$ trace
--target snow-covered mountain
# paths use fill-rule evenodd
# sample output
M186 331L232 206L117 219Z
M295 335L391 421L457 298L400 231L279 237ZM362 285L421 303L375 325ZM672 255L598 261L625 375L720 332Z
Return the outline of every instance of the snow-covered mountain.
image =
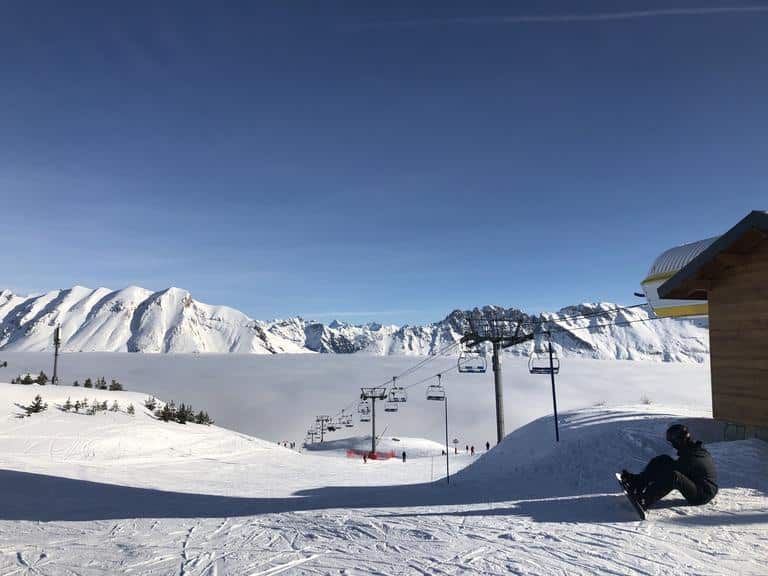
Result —
M402 326L377 324L353 325L336 321L326 324L297 318L269 321L255 320L232 308L204 304L194 300L187 291L173 287L157 293L134 286L117 291L76 286L69 289L52 291L42 295L24 297L0 290L0 350L19 351L51 350L53 329L61 324L64 351L112 351L158 353L246 353L265 354L310 352L329 353L365 353L377 355L432 355L459 341L465 330L468 317L503 317L517 322L532 323L544 321L552 333L555 348L560 355L608 359L647 359L678 362L702 362L708 357L709 341L706 320L647 319L652 316L645 307L622 309L611 303L582 304L535 316L514 308L488 306L470 311L455 310L439 322L421 326ZM511 354L528 354L536 343L530 342L507 351Z

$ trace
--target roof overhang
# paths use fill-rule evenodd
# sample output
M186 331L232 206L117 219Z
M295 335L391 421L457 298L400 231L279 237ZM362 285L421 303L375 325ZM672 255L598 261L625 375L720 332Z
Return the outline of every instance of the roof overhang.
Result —
M659 297L663 299L692 300L706 300L713 279L727 269L746 262L749 254L761 242L768 237L768 211L753 211L715 241L707 248L658 288Z

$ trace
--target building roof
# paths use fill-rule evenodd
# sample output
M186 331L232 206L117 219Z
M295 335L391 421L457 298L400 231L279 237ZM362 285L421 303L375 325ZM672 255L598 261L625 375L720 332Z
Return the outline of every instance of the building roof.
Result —
M669 298L687 300L706 299L710 279L737 262L738 255L748 254L764 239L768 236L768 211L753 211L724 234L710 243L710 245L689 262L673 276L658 288L658 294L663 299ZM728 258L726 255L736 255Z
M713 243L719 237L713 237L707 239L694 242L668 249L655 259L643 283L671 278L676 273Z

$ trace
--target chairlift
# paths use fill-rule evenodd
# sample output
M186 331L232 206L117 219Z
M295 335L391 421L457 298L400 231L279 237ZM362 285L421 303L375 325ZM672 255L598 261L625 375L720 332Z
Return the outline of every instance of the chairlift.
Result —
M398 386L393 386L390 390L388 401L394 403L403 403L407 401L407 392L405 388Z
M398 410L398 402L390 400L389 399L385 404L384 411L392 413L393 412L397 412Z
M549 350L542 345L536 345L529 356L528 365L529 373L534 374L541 374L546 375L559 373L560 364L558 356L553 349L550 367L550 357Z
M336 424L331 423L327 425L326 430L329 432L334 432L338 429Z
M443 384L438 383L438 384L428 386L426 393L426 399L436 401L445 401L445 390L442 385Z
M458 373L485 373L487 369L487 362L484 354L476 351L462 350L458 360Z
M360 414L359 419L360 422L369 422L371 421L371 417L370 414Z

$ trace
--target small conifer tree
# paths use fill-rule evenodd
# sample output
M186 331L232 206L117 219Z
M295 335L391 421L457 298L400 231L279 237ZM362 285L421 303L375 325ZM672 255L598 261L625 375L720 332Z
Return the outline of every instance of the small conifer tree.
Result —
M83 388L93 388L93 384L91 379L90 378L86 378L86 379L83 386L85 387Z
M160 419L164 421L164 422L168 422L176 419L176 409L175 405L173 401L172 401L165 404L159 414Z
M70 399L69 396L63 406L63 409L68 412L72 409L72 404Z
M21 379L21 383L26 385L30 385L34 383L34 381L31 376L30 374L25 374L25 376Z
M39 394L35 396L33 403L26 407L25 408L28 415L41 412L47 409L47 404L43 402L42 398Z
M127 408L127 412L129 415L133 415L135 414L135 410L133 405L132 404L128 404L130 405Z
M100 410L104 411L108 410L108 403L105 399L100 405Z
M40 372L36 380L37 384L40 385L46 385L48 381L48 376L43 372L45 371L40 371Z
M122 385L117 381L113 379L110 385L109 386L109 390L112 391L123 391L124 389Z
M154 412L157 406L157 402L155 398L153 397L148 397L144 402L144 406L149 410Z
M74 386L72 387L79 387L80 385L78 381L79 380L75 380L72 385Z
M181 403L179 407L176 412L176 422L182 424L186 424L188 419L188 415L187 408L184 403Z
M119 406L117 401L113 401L112 405L111 405L109 410L113 412L115 412L119 411Z
M74 407L76 413L79 413L80 407L81 409L81 404L79 400L75 402Z

